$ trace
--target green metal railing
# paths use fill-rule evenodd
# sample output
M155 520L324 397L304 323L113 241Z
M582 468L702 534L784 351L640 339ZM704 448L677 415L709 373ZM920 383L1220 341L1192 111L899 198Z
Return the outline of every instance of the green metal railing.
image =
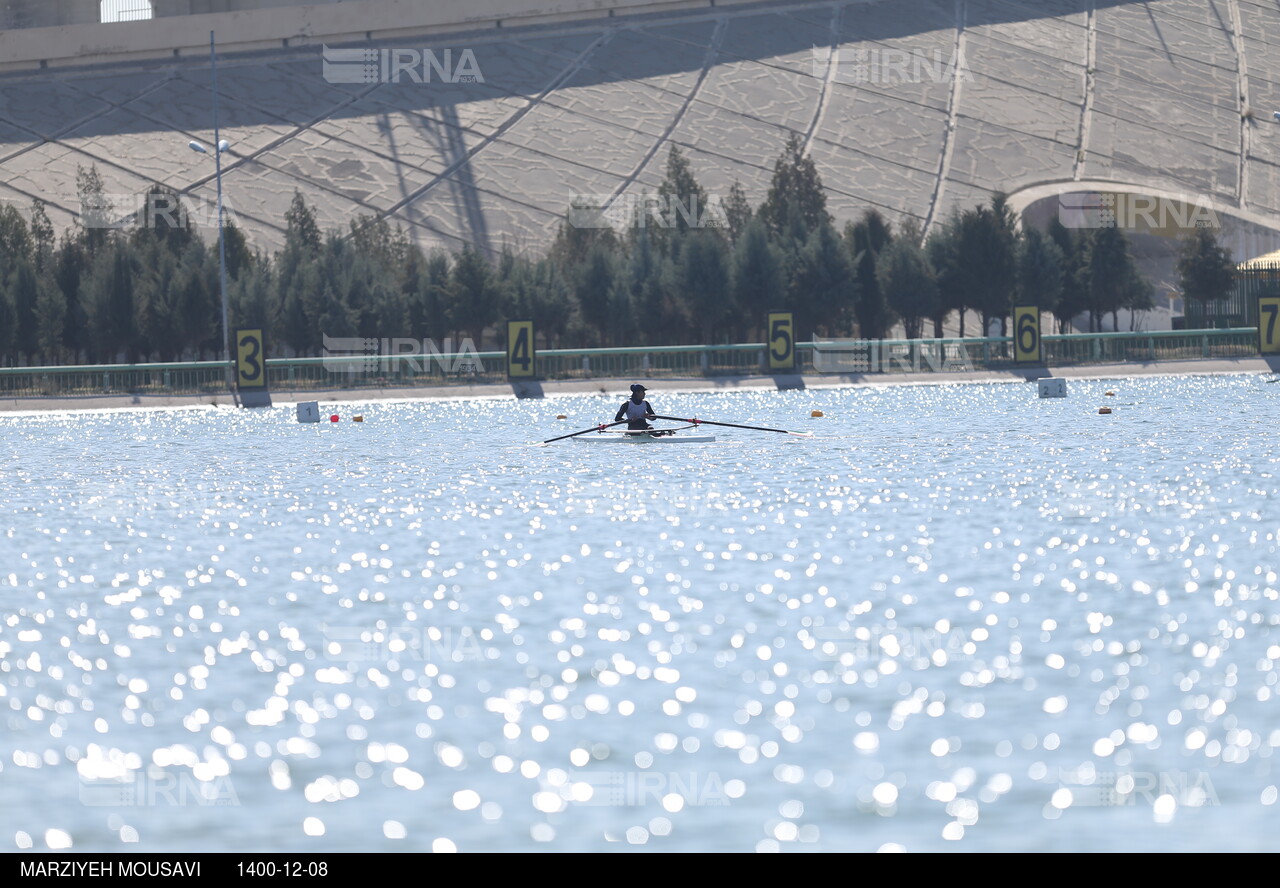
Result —
M100 395L161 394L213 395L226 391L226 364L216 361L202 361L127 365L114 364L98 365L49 366L0 368L0 397L50 397Z
M1007 368L1015 364L1012 337L863 341L845 340L810 343L809 365L816 373L858 373L933 372ZM1044 363L1053 366L1108 363L1145 362L1256 355L1258 351L1257 327L1225 329L1049 335L1042 336Z
M493 351L443 355L359 356L267 359L268 388L275 391L395 388L505 382L505 353ZM544 380L709 377L769 374L766 345L748 343L714 346L660 346L627 348L549 349L536 352L535 377ZM224 363L217 361L123 365L55 366L0 368L0 398L124 395L157 395L216 396L226 391ZM797 343L797 372L837 374L935 372L1011 368L1014 364L1011 337L902 340L840 340ZM1045 362L1049 366L1241 357L1258 355L1257 327L1244 328L1053 335L1042 336Z
M769 372L765 347L761 344L732 344L716 346L674 346L627 348L569 349L544 350L537 354L537 370L545 379L572 379L689 376L734 376L763 374Z
M1209 329L1146 332L1142 333L1105 333L1044 336L1046 363L1058 365L1121 362L1143 362L1220 357L1243 357L1259 354L1258 330L1256 326Z

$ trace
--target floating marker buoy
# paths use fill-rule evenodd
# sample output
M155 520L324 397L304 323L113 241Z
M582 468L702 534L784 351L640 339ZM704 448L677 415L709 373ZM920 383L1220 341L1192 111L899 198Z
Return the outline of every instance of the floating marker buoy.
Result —
M335 414L329 417L331 423L335 423L339 422L339 415Z
M1038 380L1038 393L1040 398L1049 398L1066 397L1067 395L1064 378L1056 377L1046 377Z
M567 415L563 414L559 414L555 417L559 420L562 420L567 419Z
M363 415L357 415L352 417L352 422L363 422Z
M1108 391L1104 393L1107 396L1115 396L1115 392L1113 391Z
M1098 414L1111 414L1112 412L1111 408L1107 407L1103 407L1098 410Z
M811 417L815 418L819 418L824 416L823 411L819 410L812 410L811 413Z

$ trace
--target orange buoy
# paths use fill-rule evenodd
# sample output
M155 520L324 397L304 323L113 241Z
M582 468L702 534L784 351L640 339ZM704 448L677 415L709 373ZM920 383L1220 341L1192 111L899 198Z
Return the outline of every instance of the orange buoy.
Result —
M352 417L352 422L363 422L363 415L357 415Z
M567 415L563 414L559 414L555 417L559 420L562 420L567 419Z
M1107 407L1103 407L1098 410L1098 414L1111 414L1112 412L1111 408Z
M811 413L811 417L815 418L819 418L824 416L823 411L819 410L812 410Z

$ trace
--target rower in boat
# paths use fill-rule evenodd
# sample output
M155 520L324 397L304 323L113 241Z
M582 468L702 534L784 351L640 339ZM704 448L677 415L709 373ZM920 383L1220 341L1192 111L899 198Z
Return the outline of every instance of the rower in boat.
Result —
M655 430L648 420L657 418L655 413L645 397L647 390L641 383L631 384L631 397L623 403L615 416L614 422L628 421L628 431L642 431ZM655 431L653 436L671 434L671 431Z

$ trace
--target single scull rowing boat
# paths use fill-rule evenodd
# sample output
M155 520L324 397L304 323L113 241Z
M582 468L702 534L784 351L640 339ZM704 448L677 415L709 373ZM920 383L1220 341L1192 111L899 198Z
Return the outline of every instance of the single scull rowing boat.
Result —
M651 416L650 418L689 423L689 425L666 429L636 430L617 430L612 427L627 424L627 419L550 438L534 445L543 446L553 442L573 438L579 441L595 443L709 443L715 441L715 436L707 434L678 435L684 429L697 429L702 425L709 425L762 431L777 432L801 438L813 438L812 433L792 431L783 429L667 416Z
M613 430L601 429L594 434L578 436L575 440L582 443L660 443L664 444L691 443L709 443L715 441L715 435L701 434L683 435L678 433L681 429L629 430ZM692 425L681 428L693 428Z

